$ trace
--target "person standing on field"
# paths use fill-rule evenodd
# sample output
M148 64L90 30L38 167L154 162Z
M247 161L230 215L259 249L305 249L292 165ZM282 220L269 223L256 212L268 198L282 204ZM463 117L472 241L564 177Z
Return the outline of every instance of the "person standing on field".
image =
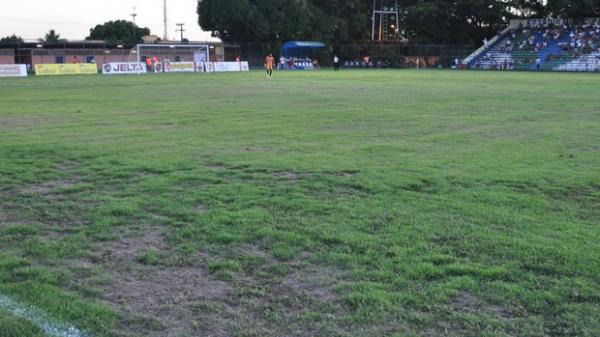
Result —
M336 54L333 59L334 63L334 69L335 71L339 71L340 65L340 60L338 56Z
M272 53L270 53L265 59L265 68L267 73L267 77L272 77L273 68L274 66L275 60Z
M154 68L154 72L156 73L161 71L160 59L156 56L154 56L152 60Z

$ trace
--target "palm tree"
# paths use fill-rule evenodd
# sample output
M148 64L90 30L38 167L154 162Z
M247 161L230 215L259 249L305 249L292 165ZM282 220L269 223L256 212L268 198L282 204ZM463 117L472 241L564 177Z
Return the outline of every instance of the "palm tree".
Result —
M61 41L59 33L58 35L54 29L51 29L45 36L43 40L43 42L54 43L59 42Z

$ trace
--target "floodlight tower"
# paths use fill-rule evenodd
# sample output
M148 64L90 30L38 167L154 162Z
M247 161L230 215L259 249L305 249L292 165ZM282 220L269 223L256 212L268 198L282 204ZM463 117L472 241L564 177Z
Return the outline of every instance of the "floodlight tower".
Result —
M167 10L167 0L163 0L163 7L164 25L164 33L163 38L166 42L168 39L168 29Z
M373 0L372 25L372 41L387 41L392 40L395 34L399 29L399 11L398 0Z
M133 13L129 15L132 17L134 25L136 24L136 17L138 16L135 5L133 8Z

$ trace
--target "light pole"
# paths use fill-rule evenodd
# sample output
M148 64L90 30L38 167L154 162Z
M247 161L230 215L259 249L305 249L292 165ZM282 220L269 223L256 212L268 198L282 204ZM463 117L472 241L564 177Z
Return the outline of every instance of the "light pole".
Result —
M164 34L163 38L165 41L168 40L168 30L167 25L168 27L167 18L167 0L164 0L163 2L163 6L164 12L163 10L164 20Z

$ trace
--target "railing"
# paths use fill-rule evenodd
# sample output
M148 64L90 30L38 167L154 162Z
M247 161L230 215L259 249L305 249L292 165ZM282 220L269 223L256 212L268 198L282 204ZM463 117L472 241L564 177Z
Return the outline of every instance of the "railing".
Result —
M483 45L466 58L464 59L462 63L467 64L468 64L473 61L476 57L480 56L485 50L494 46L499 39L505 35L510 32L510 30L513 28L512 25L507 27L498 34L488 41L488 44L484 45Z

